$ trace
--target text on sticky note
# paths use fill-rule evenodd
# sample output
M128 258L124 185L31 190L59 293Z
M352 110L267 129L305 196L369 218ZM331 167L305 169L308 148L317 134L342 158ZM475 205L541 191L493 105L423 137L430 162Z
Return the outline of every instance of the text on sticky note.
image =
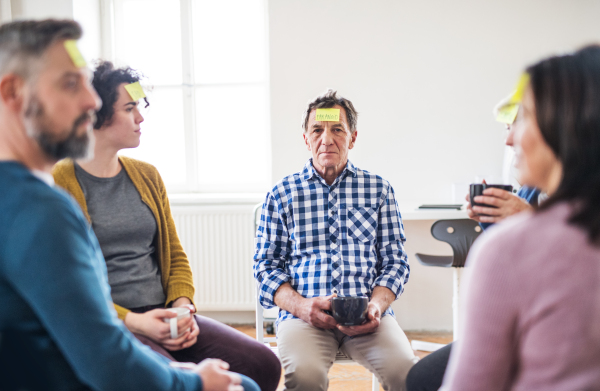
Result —
M65 48L71 59L76 67L80 68L86 66L86 62L84 58L79 50L77 46L77 40L65 40L64 43Z
M139 82L135 82L124 86L126 87L125 88L131 97L133 101L137 101L138 100L146 97L146 96Z
M323 109L316 109L316 116L315 120L318 121L339 121L340 109L330 108L327 108Z
M519 104L509 104L502 107L498 112L496 119L496 121L508 124L512 124L515 120L519 109Z

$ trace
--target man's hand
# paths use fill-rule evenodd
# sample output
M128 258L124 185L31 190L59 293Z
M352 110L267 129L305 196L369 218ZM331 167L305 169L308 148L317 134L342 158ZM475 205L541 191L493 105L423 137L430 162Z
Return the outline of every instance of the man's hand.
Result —
M366 322L361 325L348 327L339 325L338 329L343 333L350 336L372 333L376 331L380 324L382 314L391 304L395 300L396 296L389 288L381 286L376 286L373 290L370 301L367 308Z
M368 303L367 311L366 322L361 325L355 326L344 326L338 325L338 329L343 333L347 335L352 336L372 333L376 331L379 326L381 318L382 311L378 304L377 304L372 301Z
M331 304L330 299L336 296L335 294L327 297L303 298L291 285L288 281L279 287L274 296L275 304L280 308L289 312L296 317L301 319L315 327L323 329L336 329L337 323L333 317L323 311L331 311Z
M327 297L304 298L300 302L294 315L315 327L322 329L336 329L337 323L333 317L323 311L331 311L331 299L336 296L335 294Z
M202 379L204 391L243 391L243 387L241 385L241 377L237 374L227 371L229 368L229 364L221 360L215 359L206 359L201 362L196 370L196 372Z
M180 337L175 339L171 339L170 332L170 325L162 320L165 318L172 318L177 317L177 313L163 309L155 309L141 314L130 312L126 315L124 322L126 326L131 332L143 335L147 337L169 350L179 350L193 345L196 341L199 331L197 324L193 316L183 318L178 321L178 330L180 334L184 330L192 329L186 332Z
M490 207L476 206L471 207L470 202L467 206L467 213L470 219L483 223L495 223L525 210L533 210L533 207L526 201L512 193L505 190L494 188L488 188L483 191L483 195L474 198L475 202L493 206L497 208ZM467 201L470 201L469 195L466 196ZM481 213L487 215L482 217Z

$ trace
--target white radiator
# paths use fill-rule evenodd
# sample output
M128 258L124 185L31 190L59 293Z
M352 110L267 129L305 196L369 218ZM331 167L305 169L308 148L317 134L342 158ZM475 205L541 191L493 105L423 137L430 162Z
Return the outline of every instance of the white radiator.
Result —
M172 205L172 212L180 239L190 261L196 290L194 301L199 311L253 311L255 307L253 274L252 269L254 249L254 222L252 213L253 205L208 205L188 206Z

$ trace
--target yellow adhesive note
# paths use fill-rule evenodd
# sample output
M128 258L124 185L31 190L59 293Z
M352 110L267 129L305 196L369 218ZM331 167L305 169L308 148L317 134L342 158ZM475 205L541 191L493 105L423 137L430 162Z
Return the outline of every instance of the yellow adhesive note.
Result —
M323 109L316 109L316 116L315 120L318 121L339 121L340 109L330 108L327 108Z
M65 40L64 45L66 50L73 62L76 67L80 68L86 66L86 62L84 58L79 50L77 46L77 40Z
M146 97L146 96L139 82L136 82L126 85L125 84L125 88L131 97L133 101L137 101L138 100Z
M510 104L520 103L522 99L524 92L526 88L529 83L530 78L529 74L525 73L523 73L520 78L518 82L514 93L510 100Z
M519 104L508 104L501 108L498 112L496 119L496 121L508 124L512 124L515 120L518 113L519 108Z

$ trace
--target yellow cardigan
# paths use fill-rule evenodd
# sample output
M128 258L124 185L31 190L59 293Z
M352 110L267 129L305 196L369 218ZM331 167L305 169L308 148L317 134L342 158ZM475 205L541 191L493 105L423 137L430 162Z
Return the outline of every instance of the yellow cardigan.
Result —
M166 297L165 307L169 305L175 300L181 297L188 297L193 303L194 291L192 273L187 256L181 245L171 213L169 202L163 181L155 167L142 161L120 156L119 160L141 196L142 201L151 209L157 223L158 229L157 252L158 262L161 272L162 284ZM72 194L81 207L87 219L92 222L88 212L85 197L79 183L76 178L73 160L65 159L56 164L53 170L53 175L56 183ZM124 320L129 310L114 303L114 305L120 319Z

